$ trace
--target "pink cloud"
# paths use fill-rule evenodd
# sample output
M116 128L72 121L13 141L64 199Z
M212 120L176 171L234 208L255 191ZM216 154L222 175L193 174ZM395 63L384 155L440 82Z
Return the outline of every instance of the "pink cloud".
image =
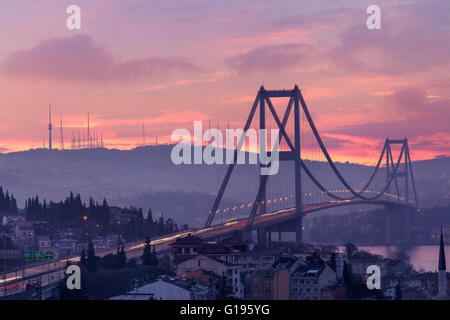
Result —
M448 32L450 21L448 14L450 10L450 2L446 0L430 0L425 2L421 1L393 5L383 10L382 25L382 30L368 30L364 23L359 22L347 28L341 36L341 43L330 50L328 56L340 67L353 72L392 75L397 75L409 73L426 71L433 67L449 64L448 53L450 49L450 39Z
M389 117L383 120L374 121L366 117L363 123L343 126L333 131L331 136L329 132L324 135L326 136L335 138L355 135L369 139L381 139L387 137L394 139L408 137L412 152L421 159L424 157L433 157L441 154L450 155L450 135L449 131L450 123L450 99L444 99L428 98L426 90L419 88L412 87L396 90L393 94L385 96L382 108ZM355 141L356 145L360 142Z
M317 51L312 45L301 43L288 43L286 44L265 46L256 48L245 53L237 55L226 60L226 64L232 69L240 73L246 74L255 72L280 71L290 69L294 67L303 66L317 57Z
M306 37L310 33L304 30L290 29L285 30L269 32L263 35L258 35L250 37L238 37L229 39L229 41L239 43L246 43L244 44L253 43L258 43L262 44L273 43L271 44L278 43L284 43L297 42L299 41L311 43L312 41Z
M153 56L145 58L122 61L106 51L103 47L96 45L91 37L86 35L76 35L68 38L58 38L48 39L27 50L18 50L11 53L1 65L1 70L8 75L20 79L24 78L35 79L81 81L95 82L100 81L125 82L152 78L175 72L184 72L193 73L200 69L181 57L166 57Z
M200 74L196 78L180 80L175 81L167 83L153 85L143 88L135 90L138 92L155 91L165 89L172 87L189 85L191 84L208 83L215 82L229 76L230 72L223 70L218 70L220 71L210 73Z
M342 95L342 90L335 89L333 88L315 87L311 87L307 86L302 89L302 94L306 100L314 100L332 98Z
M254 96L239 96L241 97L236 97L234 98L221 100L220 103L225 104L239 104L253 102L255 98Z

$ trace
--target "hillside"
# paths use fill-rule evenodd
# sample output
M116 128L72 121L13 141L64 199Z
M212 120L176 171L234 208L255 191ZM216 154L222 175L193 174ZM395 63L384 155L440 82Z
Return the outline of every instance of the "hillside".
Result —
M226 165L174 165L170 160L171 146L163 145L136 148L132 150L123 151L111 149L98 149L51 151L41 149L5 154L0 154L0 185L15 195L19 207L23 207L26 198L37 195L48 200L60 200L67 196L70 191L79 192L85 200L90 196L100 201L105 198L114 205L143 205L145 212L149 206L170 217L172 213L183 217L188 221L196 214L185 208L192 202L199 203L191 209L208 211L225 173ZM415 162L413 166L421 206L449 205L450 157L430 160ZM258 180L259 167L254 165L236 165L236 173L230 181L230 187L225 196L225 204L240 203L255 196ZM337 166L351 184L357 187L367 180L373 169L372 167L346 163ZM308 165L321 182L329 188L342 188L325 163L306 161ZM282 165L280 174L271 181L283 181L292 176L292 166ZM375 185L383 184L384 176L380 176ZM159 198L154 196L159 193Z

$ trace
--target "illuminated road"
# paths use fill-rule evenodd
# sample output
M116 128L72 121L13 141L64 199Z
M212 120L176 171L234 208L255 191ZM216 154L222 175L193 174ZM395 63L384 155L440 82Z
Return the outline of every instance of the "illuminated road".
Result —
M67 261L79 261L79 255L67 258L59 259L48 263L44 263L39 265L29 266L19 270L0 275L0 296L9 295L24 291L27 283L35 283L39 280L44 286L58 281L64 277L64 268ZM192 229L151 240L151 245L154 245L157 253L162 253L166 252L170 249L169 245L179 237L190 234L198 236L204 239L212 239L230 235L235 232L244 229L247 223L247 218L230 220L224 223L201 229ZM287 221L295 217L295 208L291 208L268 213L257 215L254 220L252 228L265 227ZM357 200L344 200L322 203L303 207L302 214L303 216L312 212L329 208L348 205L367 204L367 201ZM128 258L140 258L145 244L143 242L127 243L124 248ZM116 253L116 249L113 249L96 252L96 255L102 257L111 253ZM370 202L371 204L386 205L392 204L392 202L380 200Z

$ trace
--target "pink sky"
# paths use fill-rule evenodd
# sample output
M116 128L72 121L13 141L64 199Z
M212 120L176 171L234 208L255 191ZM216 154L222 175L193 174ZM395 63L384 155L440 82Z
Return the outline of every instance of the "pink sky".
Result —
M197 0L133 0L23 1L3 0L0 4L0 103L3 112L0 121L0 152L8 152L40 147L47 135L48 102L53 105L54 145L59 148L59 116L63 117L65 146L69 148L72 136L85 127L88 110L93 128L103 134L106 148L130 149L142 143L142 121L146 123L147 143L153 143L157 134L160 142L169 142L172 131L177 128L191 128L194 120L208 120L224 129L228 120L234 129L243 126L254 96L262 84L268 89L292 88L296 82L300 87L318 128L334 160L358 162L375 162L386 136L394 139L408 137L413 160L449 155L450 83L450 2L446 0L406 1L376 1L381 8L381 30L368 30L366 26L366 9L373 1L319 1L281 0L277 1ZM81 30L67 30L65 23L67 6L74 3L80 6L82 14Z

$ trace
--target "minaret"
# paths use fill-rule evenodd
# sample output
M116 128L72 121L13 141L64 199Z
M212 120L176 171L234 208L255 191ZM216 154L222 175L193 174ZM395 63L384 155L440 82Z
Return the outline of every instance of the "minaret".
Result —
M438 276L438 287L439 289L438 294L438 298L446 299L447 295L447 283L446 268L446 264L444 246L443 234L442 229L442 224L441 226L440 245L439 251L439 255Z
M51 114L51 104L49 104L49 123L48 127L49 133L49 150L52 150L52 131Z

